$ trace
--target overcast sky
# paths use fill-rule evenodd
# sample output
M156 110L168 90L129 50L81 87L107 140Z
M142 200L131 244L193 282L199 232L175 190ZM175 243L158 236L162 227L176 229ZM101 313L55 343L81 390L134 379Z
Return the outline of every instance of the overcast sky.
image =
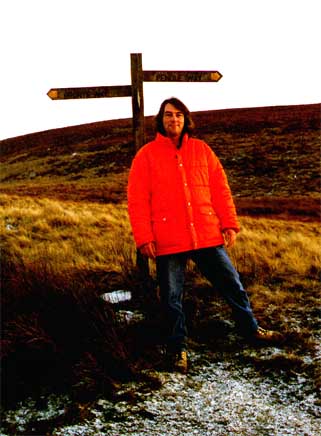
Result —
M321 33L320 0L175 0L0 0L0 29L1 51L0 84L1 98L0 139L55 128L103 120L131 117L131 99L126 97L103 99L53 101L46 95L50 88L90 86L130 85L130 53L142 53L144 70L217 70L224 76L218 83L144 83L145 116L155 114L164 98L176 96L184 101L191 111L248 107L321 103L321 73L320 50Z

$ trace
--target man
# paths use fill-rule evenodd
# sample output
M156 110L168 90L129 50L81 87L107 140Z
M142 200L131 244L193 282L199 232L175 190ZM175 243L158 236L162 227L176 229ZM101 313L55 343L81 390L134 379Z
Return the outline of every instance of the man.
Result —
M232 308L233 317L241 334L261 340L275 340L277 333L259 328L251 309L247 294L224 248L233 246L240 229L233 200L226 176L220 161L206 143L190 136L194 127L189 110L181 101L174 97L164 100L156 117L157 135L155 139L141 148L134 158L129 175L128 190L128 211L136 244L141 253L151 259L155 259L162 307L166 316L168 330L167 351L173 358L173 369L183 373L187 373L186 330L185 317L182 307L184 275L187 260L192 258L201 272L220 292Z

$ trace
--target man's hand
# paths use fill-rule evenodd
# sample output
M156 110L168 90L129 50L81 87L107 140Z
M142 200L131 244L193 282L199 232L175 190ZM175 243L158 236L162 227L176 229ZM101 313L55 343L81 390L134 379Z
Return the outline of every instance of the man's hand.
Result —
M234 229L226 229L224 230L223 231L223 236L226 247L228 248L233 246L236 240L237 234Z
M139 249L142 255L152 259L154 260L156 257L156 247L155 242L149 242L139 247Z

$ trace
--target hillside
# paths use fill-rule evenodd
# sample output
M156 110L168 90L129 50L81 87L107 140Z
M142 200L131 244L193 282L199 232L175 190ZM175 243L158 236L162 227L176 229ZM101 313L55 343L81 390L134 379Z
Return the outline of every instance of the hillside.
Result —
M189 372L187 376L169 372L165 360L162 336L165 328L160 306L155 263L149 262L150 276L146 277L137 267L137 255L126 208L126 186L129 167L134 154L130 120L115 120L41 132L1 141L0 174L1 303L2 310L1 365L1 392L3 417L0 434L76 435L170 434L176 425L199 434L230 434L230 429L244 435L252 428L252 434L317 434L321 384L320 265L320 105L309 105L197 112L193 114L198 128L195 134L208 142L220 158L226 169L240 215L241 231L236 246L227 249L251 300L251 305L260 326L282 332L282 342L267 346L245 341L238 333L229 307L192 264L188 265L185 283L184 306L189 334ZM116 291L132 297L111 305L109 297ZM147 122L147 140L153 137L153 119L148 117Z
M221 160L226 170L239 212L243 214L279 214L315 218L320 215L319 200L320 174L320 104L271 107L206 111L192 113L197 127L196 135L206 141L215 151ZM100 122L45 131L0 141L1 159L0 185L2 192L72 200L82 200L104 202L116 202L125 201L127 174L134 153L131 119ZM153 139L153 117L146 117L146 141Z

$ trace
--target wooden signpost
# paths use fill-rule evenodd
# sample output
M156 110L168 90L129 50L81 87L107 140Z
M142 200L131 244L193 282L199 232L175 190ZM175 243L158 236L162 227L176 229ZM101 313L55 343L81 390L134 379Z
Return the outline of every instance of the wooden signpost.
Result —
M144 108L143 89L143 82L218 82L223 76L217 71L143 71L142 66L142 53L135 53L131 55L131 85L117 86L84 87L66 88L54 88L49 90L47 94L52 100L79 99L119 97L131 97L132 101L133 125L133 133L135 148L137 151L145 142ZM138 251L137 256L137 265L143 277L149 277L149 271L148 260L142 257Z
M143 82L218 82L223 76L217 71L143 71L142 66L142 53L135 53L131 55L131 85L117 86L81 87L69 88L51 88L47 94L52 100L78 99L99 98L122 97L131 97L132 101L133 125L133 132L135 147L137 151L145 142L144 110L143 87Z

